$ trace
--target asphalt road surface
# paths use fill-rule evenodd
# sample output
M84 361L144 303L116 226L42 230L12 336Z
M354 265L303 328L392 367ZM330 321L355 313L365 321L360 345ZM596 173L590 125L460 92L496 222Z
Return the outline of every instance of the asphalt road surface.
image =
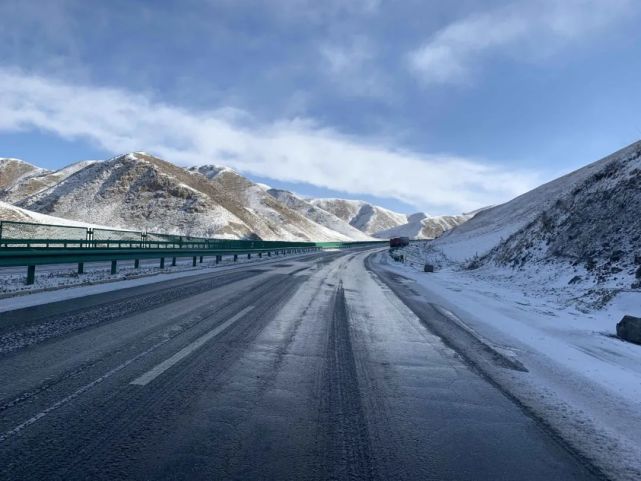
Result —
M232 479L239 480L598 480L592 470L470 367L426 327L364 263L367 252L321 254L264 265L254 264L223 272L202 274L0 314L0 480Z

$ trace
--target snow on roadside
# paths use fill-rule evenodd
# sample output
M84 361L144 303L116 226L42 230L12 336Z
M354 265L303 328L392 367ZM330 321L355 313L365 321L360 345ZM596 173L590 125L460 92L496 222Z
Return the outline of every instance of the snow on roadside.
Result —
M33 223L40 224L46 224L60 226L88 228L86 227L116 230L121 230L101 225L76 221L59 217L52 216L21 208L5 202L0 201L0 220L8 221Z
M500 351L518 359L528 369L528 373L498 373L523 403L560 431L577 449L586 451L618 479L641 479L641 346L627 343L615 337L615 326L624 314L641 315L641 291L621 292L599 309L585 300L591 297L567 282L572 273L560 270L548 284L536 284L537 274L525 279L521 275L513 275L512 269L487 266L476 270L462 270L436 250L427 256L414 245L405 250L407 264L392 263L387 255L381 258L388 268L414 280L414 284L425 298L451 312L482 339ZM432 274L422 273L424 259L437 265L437 272Z
M142 261L139 269L133 269L133 262L121 263L117 274L111 276L109 265L104 263L85 264L85 274L79 275L75 272L77 265L45 266L41 267L41 273L36 270L35 284L29 286L25 285L26 268L20 273L14 268L0 269L0 295L5 294L10 297L0 297L0 312L69 299L115 290L190 276L233 269L248 263L262 265L293 260L310 255L309 253L264 258L254 257L250 260L240 256L237 262L233 262L232 257L224 256L222 264L216 265L214 258L205 258L203 263L193 268L191 258L187 262L179 257L177 266L172 267L167 264L164 270L159 270L156 259L153 264L144 265Z

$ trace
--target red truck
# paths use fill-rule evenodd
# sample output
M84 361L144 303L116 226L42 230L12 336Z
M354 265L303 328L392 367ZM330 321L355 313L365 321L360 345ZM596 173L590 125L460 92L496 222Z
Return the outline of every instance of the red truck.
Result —
M390 239L390 248L396 248L408 246L410 242L408 237L396 237Z

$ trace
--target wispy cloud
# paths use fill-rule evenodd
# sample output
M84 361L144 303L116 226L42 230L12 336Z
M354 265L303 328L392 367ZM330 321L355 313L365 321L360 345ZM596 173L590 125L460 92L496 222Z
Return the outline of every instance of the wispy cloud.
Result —
M517 56L529 57L552 51L592 34L622 18L638 8L638 3L631 0L527 0L514 3L486 12L469 16L446 26L438 31L424 44L409 54L408 59L411 70L426 84L465 83L469 82L470 70L482 57L498 51L518 50Z
M16 71L0 70L0 131L12 131L42 129L68 139L81 138L87 139L114 153L138 150L150 151L168 160L185 164L222 163L251 174L292 182L302 182L349 193L395 198L419 207L444 212L464 211L504 201L531 188L540 180L534 175L455 156L422 154L396 149L367 139L353 138L319 125L308 119L293 119L264 124L256 123L248 113L227 108L214 111L195 112L158 102L147 96L121 90L73 85Z
M379 69L377 61L376 48L373 43L363 36L355 36L341 42L330 43L326 42L320 45L319 49L322 60L321 71L333 84L350 96L384 98L390 95L387 79Z

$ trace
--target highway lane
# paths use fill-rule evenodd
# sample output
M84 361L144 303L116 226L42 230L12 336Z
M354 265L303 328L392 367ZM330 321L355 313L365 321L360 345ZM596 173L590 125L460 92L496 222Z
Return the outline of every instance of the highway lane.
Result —
M0 314L0 479L312 479L597 480L581 459L575 458L505 396L468 367L460 357L427 330L418 318L364 264L365 252L319 254L266 265L250 265L231 271L200 275Z

